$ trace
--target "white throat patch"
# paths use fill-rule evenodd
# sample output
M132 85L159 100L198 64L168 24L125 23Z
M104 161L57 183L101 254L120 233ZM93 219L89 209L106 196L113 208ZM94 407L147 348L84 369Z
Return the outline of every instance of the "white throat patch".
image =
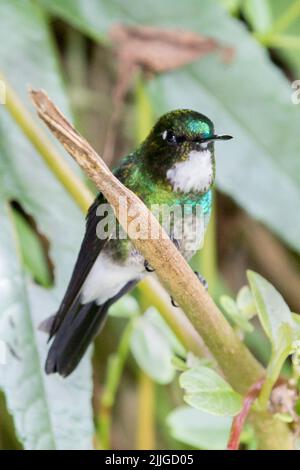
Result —
M198 151L194 150L189 153L189 158L185 161L176 163L172 168L167 171L167 178L172 185L174 191L180 191L185 193L193 191L200 192L204 192L208 189L212 182L213 176L213 168L211 156L211 152L208 150L202 150Z

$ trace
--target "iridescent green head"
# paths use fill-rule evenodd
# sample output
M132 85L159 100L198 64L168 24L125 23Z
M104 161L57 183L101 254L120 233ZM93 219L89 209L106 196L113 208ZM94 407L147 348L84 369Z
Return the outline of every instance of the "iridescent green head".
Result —
M197 191L203 192L212 184L214 177L214 142L217 140L227 140L231 138L230 136L219 136L215 134L213 122L204 115L192 110L183 109L170 112L162 116L155 125L148 137L143 144L141 148L144 160L149 170L161 179L165 179L173 183L174 188L180 190L187 190L191 187ZM197 176L200 182L197 186L196 181ZM204 174L209 172L209 176ZM191 184L186 183L190 180Z
M189 110L176 110L163 115L156 124L153 130L155 134L161 134L163 138L167 143L178 144L186 142L198 142L209 138L214 135L214 126L211 120L205 116L197 112Z

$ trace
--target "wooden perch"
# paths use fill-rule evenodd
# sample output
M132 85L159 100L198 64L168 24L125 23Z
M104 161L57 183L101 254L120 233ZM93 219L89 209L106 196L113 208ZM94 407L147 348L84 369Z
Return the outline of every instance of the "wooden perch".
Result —
M264 370L241 341L237 337L230 326L203 287L189 266L174 245L160 227L158 222L140 199L114 176L101 158L89 144L74 128L51 101L43 91L31 91L31 96L40 118L44 121L51 131L103 194L114 209L118 218L120 205L127 201L128 213L134 214L134 218L138 215L141 229L138 236L131 241L155 270L160 280L175 300L182 308L195 328L198 332L217 361L224 374L236 390L245 393L251 385L262 377ZM150 228L161 235L156 239L144 237L150 232ZM128 224L134 219L128 216ZM123 224L122 218L119 223Z

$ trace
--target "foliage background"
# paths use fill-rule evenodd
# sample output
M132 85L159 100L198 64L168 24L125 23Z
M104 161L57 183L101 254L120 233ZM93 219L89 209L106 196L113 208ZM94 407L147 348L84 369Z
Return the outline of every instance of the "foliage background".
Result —
M299 106L292 103L291 81L300 78L300 1L266 0L192 0L180 1L36 0L0 0L0 71L28 111L35 117L27 93L28 86L43 88L102 155L107 127L113 111L113 96L117 73L117 58L110 41L109 30L116 23L147 25L190 30L216 39L222 44L234 48L234 57L228 64L215 52L178 69L155 76L141 76L132 82L117 129L117 143L110 166L135 146L158 116L170 109L181 107L199 110L212 118L218 131L234 135L234 141L217 149L217 201L204 252L193 261L209 281L211 293L218 302L221 294L235 295L246 282L246 269L250 267L266 276L283 295L293 311L300 311L299 283L300 219ZM20 115L12 117L13 105L10 101L0 109L0 336L9 346L6 366L0 365L1 405L0 444L2 448L87 448L106 446L117 448L219 448L225 446L231 418L212 416L184 405L177 375L170 362L175 353L182 358L186 352L150 304L137 292L116 307L96 345L93 355L93 378L90 363L90 354L68 380L43 375L43 363L47 347L45 336L36 329L41 320L54 312L64 291L84 230L82 213L17 125ZM267 363L271 347L255 319L255 330L245 336L247 343L261 361ZM244 445L250 447L255 444L251 428L245 430ZM79 171L66 155L57 147L74 172L79 175Z

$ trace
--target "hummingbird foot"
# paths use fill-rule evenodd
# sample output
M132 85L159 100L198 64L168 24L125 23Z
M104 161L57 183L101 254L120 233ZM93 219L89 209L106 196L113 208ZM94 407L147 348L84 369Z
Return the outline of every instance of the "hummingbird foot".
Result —
M174 238L172 239L174 246L175 244L176 249L180 251L180 244L179 240L178 240Z
M208 290L208 283L204 277L200 274L199 273L198 271L194 271L194 273L205 289L207 292Z
M208 283L205 278L196 271L194 271L194 273L205 289L207 292L208 290ZM172 296L170 297L172 306L177 308L179 307L174 300Z
M155 271L156 270L152 268L147 260L145 260L144 263L145 270L150 273Z

